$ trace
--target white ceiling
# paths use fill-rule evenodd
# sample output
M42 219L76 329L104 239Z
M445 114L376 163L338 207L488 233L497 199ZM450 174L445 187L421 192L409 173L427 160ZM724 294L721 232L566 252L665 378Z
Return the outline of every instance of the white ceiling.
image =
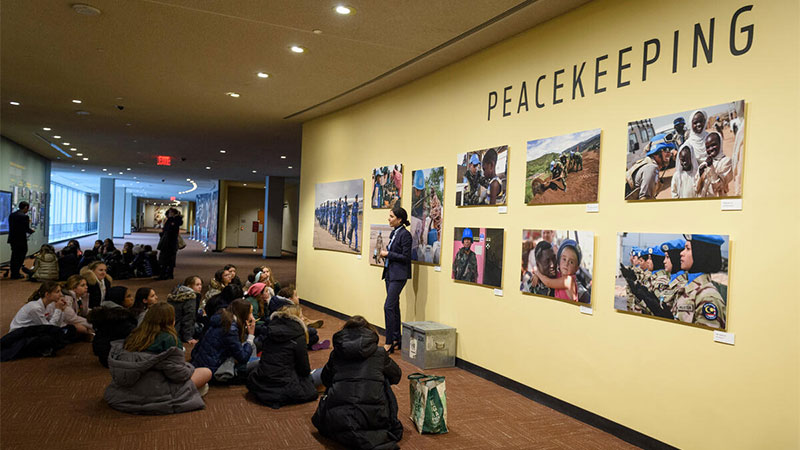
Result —
M0 133L54 161L54 169L63 180L94 187L106 168L128 183L136 176L145 197L164 198L186 189L185 178L199 179L200 186L220 178L263 183L264 176L300 176L301 122L353 104L405 84L589 1L585 0L383 0L274 0L87 0L102 13L92 17L75 13L69 0L0 0ZM341 17L332 10L340 2L355 8L355 14ZM156 167L155 155L173 156L171 167ZM292 43L306 47L308 52L298 56L287 49ZM59 154L48 142L56 143L73 158ZM256 77L258 70L271 74L266 80ZM226 97L225 92L240 92L240 98Z

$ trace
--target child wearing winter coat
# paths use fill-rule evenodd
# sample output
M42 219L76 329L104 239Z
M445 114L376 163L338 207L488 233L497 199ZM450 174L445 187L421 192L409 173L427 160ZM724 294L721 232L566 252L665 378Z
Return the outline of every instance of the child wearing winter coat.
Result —
M317 392L311 374L306 346L308 342L308 331L300 316L299 306L287 306L271 315L267 328L267 334L262 346L262 356L257 367L248 375L247 388L260 402L272 408L277 409L285 405L309 402L317 399Z
M63 327L67 325L72 325L80 337L87 338L94 335L93 329L85 317L88 311L85 307L85 298L88 289L86 280L79 275L72 275L67 281L62 292L64 300L67 306L64 309L58 326ZM54 314L57 307L56 303L51 303L46 306L46 314Z
M53 247L45 243L35 255L33 270L31 277L31 281L57 281L59 278L59 272L58 257Z
M378 346L378 334L375 328L360 316L353 316L333 337L334 348L321 374L322 382L327 389L312 417L312 422L322 435L333 439L350 449L395 449L403 434L403 427L397 417L398 409L396 398L390 386L399 382L402 375L401 369L389 356L382 346Z
M195 324L195 315L197 310L198 300L202 291L202 279L197 276L190 276L184 280L184 282L176 287L167 297L167 302L172 305L175 311L175 327L179 338L186 343L195 344L197 341L193 339Z
M106 299L97 308L93 308L87 316L96 333L92 343L94 353L104 367L108 367L108 358L111 347L111 342L116 340L125 339L138 325L137 316L129 309L133 306L134 300L133 294L126 286L116 286L108 289Z
M240 298L235 300L226 308L213 315L207 329L202 337L192 350L192 362L195 367L208 367L215 376L215 380L236 383L240 383L245 380L249 369L248 362L253 354L254 340L255 320L252 315L252 306L245 300ZM223 381L217 371L229 358L233 358L235 365L232 378Z
M113 342L109 358L109 365L112 381L105 391L104 398L111 407L120 411L135 414L170 414L202 409L206 406L201 397L208 389L207 384L212 375L208 368L195 368L185 360L184 351L174 327L175 319L174 310L170 304L161 303L152 306L147 312L141 325L134 330L124 342L120 341Z

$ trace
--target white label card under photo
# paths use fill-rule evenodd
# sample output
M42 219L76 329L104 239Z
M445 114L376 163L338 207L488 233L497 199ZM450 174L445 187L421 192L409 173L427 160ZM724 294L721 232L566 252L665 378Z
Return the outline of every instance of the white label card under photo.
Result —
M435 266L434 269L435 272L441 272L441 266Z
M580 313L591 315L593 314L593 310L592 307L588 306L584 306L582 305L579 307Z
M503 290L501 289L494 289L494 295L502 297L503 295Z
M735 344L735 334L721 331L714 331L714 338L713 336L714 341L726 344L733 345Z
M742 210L742 199L722 199L721 202L721 211L738 211Z
M598 213L599 211L599 203L592 203L590 204L586 204L586 212L589 213Z
M499 206L498 209L498 213L501 214L506 214L507 212L507 206Z

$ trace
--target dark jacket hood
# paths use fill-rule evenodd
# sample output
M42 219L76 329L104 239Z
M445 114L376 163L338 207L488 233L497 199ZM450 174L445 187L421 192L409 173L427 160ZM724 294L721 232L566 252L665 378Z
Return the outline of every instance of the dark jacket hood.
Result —
M100 307L92 309L89 313L87 318L90 323L95 324L99 324L107 322L111 322L122 321L134 317L135 319L135 314L131 311L112 302L103 302Z
M306 334L307 330L305 325L300 318L288 313L281 311L277 311L270 316L270 320L267 326L267 334L270 340L277 342L286 342L297 338Z
M359 360L368 358L377 351L378 339L378 335L368 328L346 328L334 334L333 339L334 350L340 356L345 359L354 360Z
M137 383L143 374L165 359L169 357L174 353L183 354L182 350L176 347L172 347L159 354L155 354L147 352L130 352L124 349L124 340L119 340L111 342L111 349L108 362L111 375L114 382L121 386L131 386Z

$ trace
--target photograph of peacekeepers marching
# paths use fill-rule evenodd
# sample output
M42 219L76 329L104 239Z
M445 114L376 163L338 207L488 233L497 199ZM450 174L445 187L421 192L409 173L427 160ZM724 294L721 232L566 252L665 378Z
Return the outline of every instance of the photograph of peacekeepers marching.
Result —
M533 294L581 304L591 304L591 297L593 266L594 232L567 230L527 230L522 231L522 261L520 290L524 293Z
M601 129L595 129L549 138L527 141L527 151L525 201L527 205L542 204L591 203L597 202L598 188Z
M440 265L443 214L444 184L444 167L437 167L428 169L416 170L412 172L412 190L410 223L412 239L412 262Z
M741 184L744 137L744 99L701 109L630 122L628 126L628 144L625 192L625 200L656 200L721 197L741 197Z
M725 235L693 234L663 234L619 233L619 268L615 285L615 309L645 315L657 317L710 328L726 330L728 289L729 237Z
M461 228L455 227L454 232L455 239L453 252L452 279L459 281L498 288L502 288L502 269L504 238L504 230L493 228Z
M385 258L381 255L381 251L387 249L393 229L390 225L382 224L370 224L369 249L369 261L371 265L383 267L386 263Z
M457 180L461 180L456 187L456 206L499 205L506 205L508 146L501 146L465 153L459 154L457 160Z
M314 248L332 250L353 253L361 253L361 234L363 219L363 179L327 183L320 183L315 185L315 219L314 235L313 242Z
M373 209L389 209L393 208L395 204L400 205L400 201L402 194L403 169L401 164L379 167L372 170L372 195L371 204Z

